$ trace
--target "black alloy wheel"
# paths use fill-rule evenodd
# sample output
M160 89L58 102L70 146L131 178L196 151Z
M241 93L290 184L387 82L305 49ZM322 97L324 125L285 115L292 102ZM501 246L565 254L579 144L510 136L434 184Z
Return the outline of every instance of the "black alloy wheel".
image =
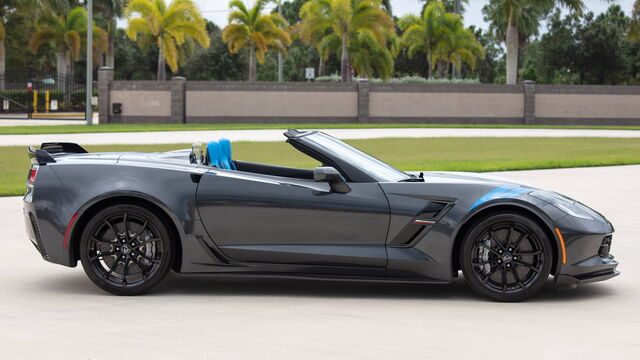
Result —
M532 296L540 290L548 278L553 260L552 250L548 237L539 225L528 217L517 214L498 214L483 218L468 232L463 244L460 261L465 279L470 286L479 294L498 301L520 301Z
M90 279L97 285L107 291L117 295L134 295L146 292L162 280L169 270L172 260L172 250L169 234L164 223L152 212L140 206L127 204L111 206L97 213L88 223L84 229L80 245L80 254L83 267Z

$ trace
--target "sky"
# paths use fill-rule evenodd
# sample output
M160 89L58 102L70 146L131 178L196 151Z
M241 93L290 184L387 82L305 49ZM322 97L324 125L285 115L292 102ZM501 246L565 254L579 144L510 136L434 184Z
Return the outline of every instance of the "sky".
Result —
M227 24L228 6L228 0L195 0L201 10L206 18L216 23L218 26L223 27ZM465 15L465 25L474 25L480 28L485 29L489 26L483 21L482 8L489 0L470 0ZM417 14L421 10L422 2L418 0L391 0L394 15L400 16L411 13ZM609 5L601 0L584 0L589 10L597 14L603 12ZM617 0L622 7L626 14L630 14L634 0ZM244 0L252 4L254 0Z

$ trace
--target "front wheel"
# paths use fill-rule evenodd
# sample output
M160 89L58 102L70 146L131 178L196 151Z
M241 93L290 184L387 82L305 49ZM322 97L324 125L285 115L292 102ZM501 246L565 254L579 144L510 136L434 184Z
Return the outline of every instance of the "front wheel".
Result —
M97 285L108 292L118 295L134 295L144 293L160 282L169 271L172 259L172 250L169 234L165 225L153 212L137 205L123 204L108 207L97 213L88 223L83 232L80 244L80 254L82 266L90 279Z
M527 217L517 214L505 214L492 215L480 220L466 235L460 254L460 262L465 279L471 288L479 294L497 301L519 301L531 297L541 289L549 276L553 258L550 241L548 237L540 226L534 221Z

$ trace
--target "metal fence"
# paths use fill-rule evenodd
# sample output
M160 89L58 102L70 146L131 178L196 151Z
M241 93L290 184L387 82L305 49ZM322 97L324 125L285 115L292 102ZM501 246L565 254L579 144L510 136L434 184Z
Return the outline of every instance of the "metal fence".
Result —
M34 70L8 72L0 75L0 113L12 113L33 115L38 113L38 117L45 117L49 114L54 115L58 113L84 113L86 104L86 83L71 76L65 76L46 71Z

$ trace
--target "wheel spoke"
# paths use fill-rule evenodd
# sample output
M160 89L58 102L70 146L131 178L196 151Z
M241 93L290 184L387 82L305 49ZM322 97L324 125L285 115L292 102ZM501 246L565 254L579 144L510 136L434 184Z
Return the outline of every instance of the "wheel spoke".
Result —
M499 270L503 265L498 265L500 266L495 267L490 273L483 278L482 282L485 283L489 280L491 276Z
M151 258L150 258L145 255L141 253L138 253L138 255L139 255L145 259L146 260L150 262L155 264L159 264L160 262L159 260L155 260Z
M106 280L110 278L109 277L111 274L115 269L116 268L119 261L114 261L114 262L110 268L109 266L109 271L105 274L103 278Z
M502 266L501 268L502 282L502 292L505 292L508 283L507 278L507 271L506 266Z
M511 223L510 225L507 233L506 240L506 247L508 250L511 246L511 237L513 229L513 225Z
M536 268L533 264L523 263L525 262L515 261L514 259L513 263L529 268L535 272L538 273L540 272L540 270Z
M148 273L146 270L146 266L144 266L139 262L138 261L135 257L132 257L131 259L141 270L143 276L145 280L148 278Z
M146 228L148 224L148 221L145 220L145 221L141 227L137 232L136 234L131 237L138 237Z
M496 243L504 252L505 248L495 235L493 230L492 228L489 232L489 235L490 239L493 239L495 243Z
M487 261L483 261L481 262L472 262L472 265L475 266L483 266L491 262Z
M108 226L114 233L117 239L118 236L118 233L113 226L108 220L109 219L105 219L104 221Z
M130 236L127 228L127 220L128 214L126 213L124 213L123 218L123 224L125 236L126 237Z
M89 259L90 261L94 261L102 257L108 256L112 256L117 254L114 252L109 252L107 253L103 253L97 254Z
M512 267L511 269L515 279L517 283L520 288L524 288L525 287L520 278L515 268L516 267Z
M532 252L527 252L513 253L514 256L529 256L538 255L542 253L542 251L540 250Z
M516 242L513 247L513 251L515 252L517 250L521 243L524 239L524 238L528 237L528 233L527 232L523 232L519 238Z
M127 286L127 282L126 278L128 270L129 261L124 261L123 264L124 264L123 275L122 286L125 287Z

